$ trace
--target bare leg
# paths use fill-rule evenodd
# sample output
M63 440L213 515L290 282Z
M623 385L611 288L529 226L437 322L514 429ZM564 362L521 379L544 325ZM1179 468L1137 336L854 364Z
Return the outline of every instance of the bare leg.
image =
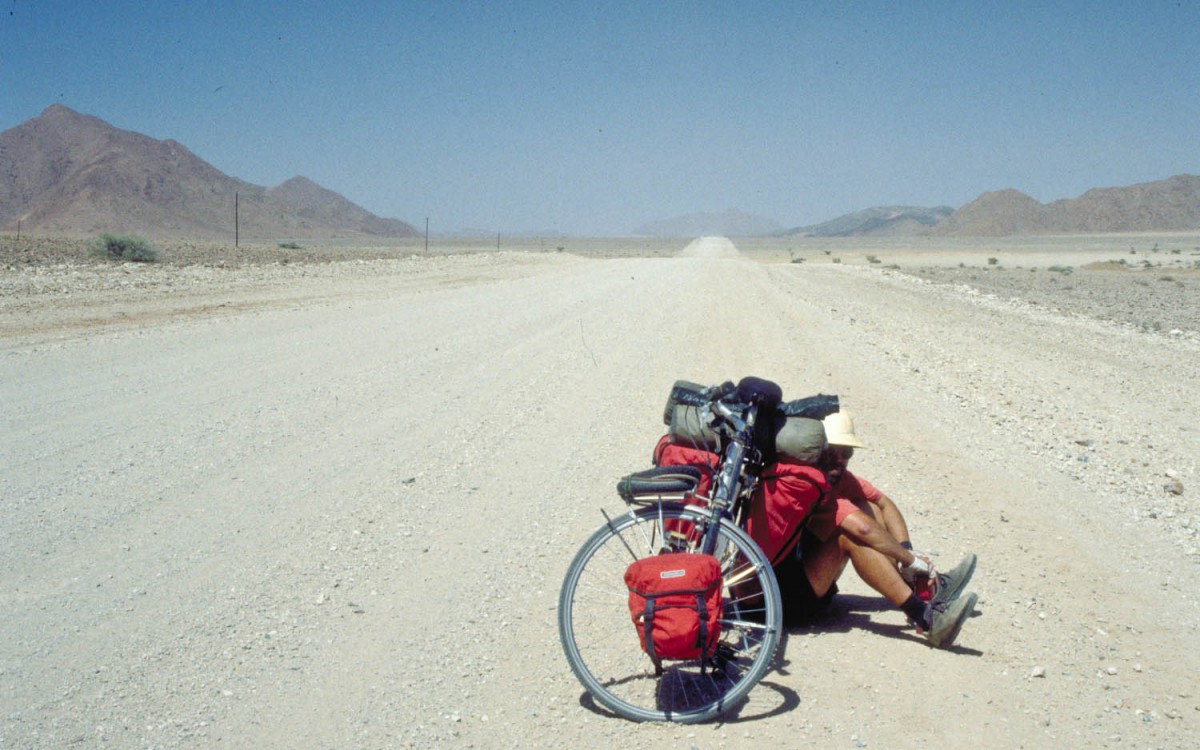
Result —
M839 540L842 535L839 533L827 541L804 547L802 559L804 570L814 594L818 597L823 597L840 577L850 559L849 554L839 545Z
M895 561L871 548L860 545L851 540L846 534L838 534L839 545L845 552L853 564L856 572L863 581L885 597L895 606L901 607L912 594L912 590L899 574Z
M861 579L897 607L904 605L912 594L912 589L901 577L895 560L871 547L858 541L848 533L840 529L829 541L805 549L803 557L805 570L814 593L821 597L841 575L848 560L852 562L856 571ZM842 526L865 540L886 531L878 518L874 508L865 503L859 512L853 513L844 520Z

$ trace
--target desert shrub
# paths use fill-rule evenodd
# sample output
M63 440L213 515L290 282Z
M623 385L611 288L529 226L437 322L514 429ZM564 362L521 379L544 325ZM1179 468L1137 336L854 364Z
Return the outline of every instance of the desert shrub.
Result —
M91 251L94 255L112 260L134 262L156 262L159 258L158 251L154 249L146 239L135 235L123 235L103 234L91 243Z
M284 249L288 249L297 250L302 249L302 246L297 243L293 241L288 241L279 243L278 247Z
M1055 266L1051 266L1046 270L1053 272L1061 274L1065 276L1070 274L1074 271L1073 267L1069 266L1053 265Z
M832 263L837 264L841 264L843 260L839 257L833 257L832 259Z
M1160 277L1159 281L1166 282L1171 282L1175 281L1174 277L1169 275L1164 276Z
M999 264L999 259L995 257L989 257L987 261L988 265L993 266Z
M866 259L871 264L878 264L882 262L877 256L872 255L868 255Z
M801 263L805 262L805 257L801 257L797 256L799 257L793 257L790 262L793 263Z

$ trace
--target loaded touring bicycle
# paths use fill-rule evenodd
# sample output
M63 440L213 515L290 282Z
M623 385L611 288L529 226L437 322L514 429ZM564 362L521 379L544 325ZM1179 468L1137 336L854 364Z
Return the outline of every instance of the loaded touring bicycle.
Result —
M783 618L780 594L771 561L745 530L764 467L781 455L814 462L825 444L819 419L838 410L838 397L821 395L783 404L778 385L758 378L745 378L739 383L705 387L679 380L673 387L663 417L669 429L656 454L669 445L684 452L685 458L626 476L618 483L618 492L630 509L624 515L610 517L583 545L568 568L561 591L558 611L560 638L570 667L595 700L623 717L639 721L698 722L734 709L768 670L780 640Z

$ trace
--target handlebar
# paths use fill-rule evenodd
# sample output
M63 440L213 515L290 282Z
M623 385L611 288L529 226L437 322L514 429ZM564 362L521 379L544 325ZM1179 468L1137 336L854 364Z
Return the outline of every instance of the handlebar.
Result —
M711 427L715 427L717 422L725 422L739 434L745 432L750 423L741 417L729 404L719 400L715 400L702 407L702 412Z

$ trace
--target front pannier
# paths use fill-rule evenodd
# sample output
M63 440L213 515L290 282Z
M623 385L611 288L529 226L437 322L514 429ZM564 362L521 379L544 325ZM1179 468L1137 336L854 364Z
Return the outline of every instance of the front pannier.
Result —
M665 553L636 561L627 568L624 578L629 591L628 605L642 648L650 657L660 672L662 660L694 659L711 656L715 651L720 634L722 574L719 561L713 556L697 553Z

